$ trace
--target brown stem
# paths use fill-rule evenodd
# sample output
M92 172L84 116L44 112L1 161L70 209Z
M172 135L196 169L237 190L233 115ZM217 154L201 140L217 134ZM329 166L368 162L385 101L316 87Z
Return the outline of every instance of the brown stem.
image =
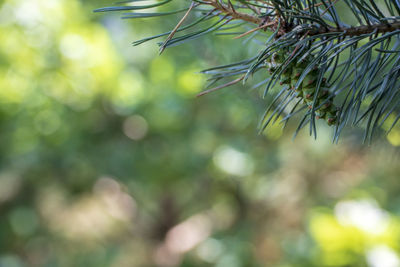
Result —
M364 34L372 33L376 31L376 33L385 33L394 31L400 29L400 22L396 22L392 23L384 23L369 25L363 25L355 27L340 27L342 28L330 27L326 28L321 26L321 29L310 33L309 36L314 35L326 33L342 33L346 36L356 36ZM203 3L213 6L216 9L229 16L233 19L241 20L244 21L259 25L266 23L262 18L245 13L237 12L231 5L227 5L216 0L211 0ZM272 31L277 26L273 24L269 27ZM292 29L286 29L286 32L288 32Z
M364 34L372 33L376 31L376 33L385 33L394 31L400 29L400 22L396 22L394 23L385 23L369 25L364 25L355 27L351 27L345 28L347 27L337 28L333 27L327 28L322 28L318 31L313 33L313 35L327 33L344 33L345 36L356 36Z
M214 7L222 12L227 15L235 19L241 20L253 23L258 25L262 23L263 19L249 14L238 12L230 5L227 5L219 2L215 0L210 0L212 1L204 2Z

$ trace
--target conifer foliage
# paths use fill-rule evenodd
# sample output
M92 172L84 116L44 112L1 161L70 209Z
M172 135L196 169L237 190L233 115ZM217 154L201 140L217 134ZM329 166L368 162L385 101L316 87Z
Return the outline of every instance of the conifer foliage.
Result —
M121 2L116 6L97 9L96 12L113 11L122 11L125 19L171 16L177 21L177 25L170 31L136 41L132 44L137 45L153 39L164 38L159 44L161 53L166 48L199 38L212 33L237 35L234 37L253 41L259 44L260 49L254 52L254 56L246 60L208 69L202 72L210 75L213 87L217 82L222 84L204 91L201 95L247 80L256 73L265 77L255 86L264 88L264 96L271 95L272 99L259 128L264 131L270 124L281 123L285 126L292 117L296 116L298 124L295 134L308 124L311 135L317 136L317 119L323 120L334 129L334 141L337 141L345 126L362 124L365 129L364 140L370 140L374 133L383 126L389 131L395 126L400 118L399 82L400 68L400 1L396 0L258 0L169 0L155 1L138 0Z

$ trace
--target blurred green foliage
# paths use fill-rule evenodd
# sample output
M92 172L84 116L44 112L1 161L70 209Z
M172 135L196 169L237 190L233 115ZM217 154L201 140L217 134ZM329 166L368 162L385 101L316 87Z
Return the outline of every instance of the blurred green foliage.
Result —
M398 181L400 171L398 150L391 145L400 145L397 129L388 138L389 142L382 140L371 147L360 146L358 132L346 136L340 145L331 145L328 128L322 128L317 142L306 135L301 135L294 141L276 126L264 135L256 135L256 124L266 103L258 99L257 93L241 87L234 87L199 98L194 96L203 89L206 77L196 74L200 69L232 58L241 59L248 53L238 46L225 49L230 37L217 37L170 49L161 57L156 56L155 44L133 48L129 46L129 38L159 32L174 26L175 20L145 20L131 25L121 22L116 16L94 16L91 12L94 8L105 5L108 1L50 0L5 0L0 5L0 215L0 267L36 266L292 266L400 266L400 185Z

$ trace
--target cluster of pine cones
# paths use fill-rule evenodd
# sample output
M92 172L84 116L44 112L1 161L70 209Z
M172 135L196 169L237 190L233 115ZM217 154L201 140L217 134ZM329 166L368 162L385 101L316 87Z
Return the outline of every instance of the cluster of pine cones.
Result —
M288 85L290 90L296 90L297 98L302 98L303 102L307 105L309 109L313 109L313 101L317 86L319 74L318 68L315 68L308 73L300 85L297 89L295 87L303 71L314 58L311 54L299 62L293 60L287 67L280 77L280 85ZM317 119L324 119L328 125L335 125L337 122L337 118L338 108L332 103L333 97L327 86L325 77L321 82L320 89L316 101L315 111ZM282 49L271 56L267 63L268 69L271 74L275 72L287 60L291 53L288 49Z

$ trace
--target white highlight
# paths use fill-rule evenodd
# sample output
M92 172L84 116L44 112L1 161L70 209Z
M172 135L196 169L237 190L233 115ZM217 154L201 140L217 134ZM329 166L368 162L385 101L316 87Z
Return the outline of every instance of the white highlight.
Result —
M87 45L85 41L80 35L74 34L66 34L62 39L60 43L60 50L62 54L66 57L70 59L77 60L84 58L84 57L87 53Z
M387 213L383 210L379 208L375 201L366 199L365 200L353 201L343 201L338 203L335 207L335 215L339 222L343 225L351 225L371 234L380 234L384 232L387 228L389 221L389 217Z
M400 260L397 254L390 248L386 246L382 245L375 247L368 251L366 256L367 260L368 266L373 267L400 267Z
M170 230L167 234L166 239L166 245L169 251L173 253L183 253L187 252L191 250L200 243L204 241L211 234L211 230L212 226L210 220L207 216L202 214L198 214L177 225Z
M241 176L245 176L249 175L253 172L254 168L254 164L250 156L235 149L231 147L227 146L223 146L218 149L217 150L214 155L214 163L218 168L227 173L233 175Z

